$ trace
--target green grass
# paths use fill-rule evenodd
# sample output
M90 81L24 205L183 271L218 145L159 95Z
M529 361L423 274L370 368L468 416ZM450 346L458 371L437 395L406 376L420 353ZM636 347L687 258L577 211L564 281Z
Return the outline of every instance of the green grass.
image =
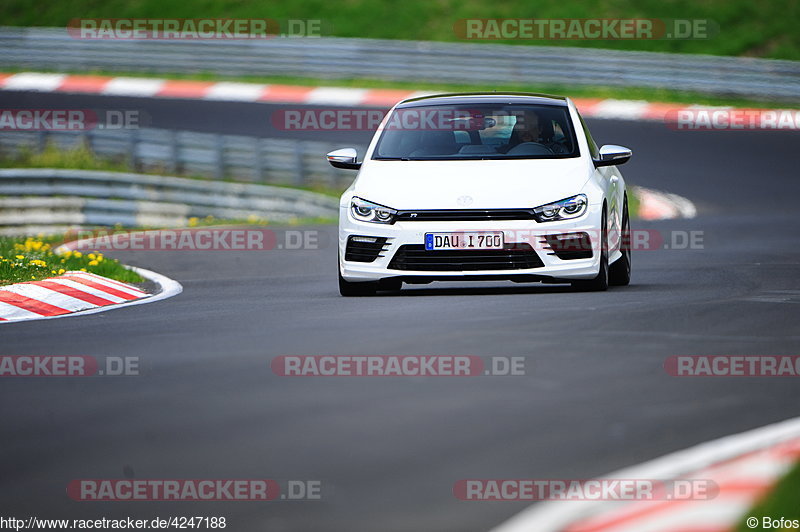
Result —
M69 252L57 255L52 250L64 240L61 236L41 237L0 237L0 285L39 280L62 274L67 271L85 271L129 283L139 283L144 281L138 274L126 269L116 260L107 258L100 254L84 254L80 252Z
M44 26L65 26L70 19L107 17L122 18L197 18L202 17L300 19L322 20L330 35L346 37L459 41L452 27L461 18L617 18L712 19L720 29L714 38L700 40L601 40L533 41L537 44L725 55L739 55L800 60L800 33L795 26L800 18L800 3L795 0L775 0L764 2L737 0L576 0L569 2L531 2L527 0L509 0L489 3L484 0L406 0L402 2L384 2L377 0L347 0L343 2L326 2L322 0L306 0L251 2L240 0L74 0L70 2L48 2L44 5L28 0L4 0L0 5L0 19L5 25ZM531 41L495 41L529 45Z
M766 516L772 519L778 519L782 517L788 520L800 520L800 505L798 501L800 497L800 464L797 464L777 485L769 495L748 512L736 528L737 532L743 532L755 530L788 530L792 528L762 528L762 518ZM756 517L759 523L758 527L754 528L747 527L746 517Z
M631 218L639 218L639 211L641 206L640 201L637 195L633 193L628 188L627 193L628 205L629 213Z
M0 152L0 168L47 168L126 172L131 170L130 164L124 159L101 158L96 156L89 147L83 144L71 149L59 149L54 143L48 143L43 150L39 152L26 148L20 150L14 153Z
M469 84L391 81L366 78L332 80L307 77L296 77L271 75L233 76L222 76L211 73L197 73L191 74L179 73L114 71L98 70L72 72L59 70L61 72L85 75L141 77L145 76L161 78L206 81L235 81L255 83L309 86L327 86L361 88L406 89L411 91L452 92L504 91L521 92L533 92L568 96L572 98L607 98L695 104L714 106L727 106L751 108L784 108L792 102L763 99L717 96L697 92L648 88L597 86L573 86L548 84L534 85L524 85L503 83L489 84L481 83ZM27 70L7 68L3 72L21 72ZM800 103L800 93L794 101ZM36 69L42 73L48 70Z

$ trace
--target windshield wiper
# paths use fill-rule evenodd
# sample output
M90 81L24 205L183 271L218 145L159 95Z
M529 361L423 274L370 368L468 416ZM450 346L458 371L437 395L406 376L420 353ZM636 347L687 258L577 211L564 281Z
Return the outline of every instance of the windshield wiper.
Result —
M373 157L374 160L384 160L403 161L409 161L410 159L406 157Z

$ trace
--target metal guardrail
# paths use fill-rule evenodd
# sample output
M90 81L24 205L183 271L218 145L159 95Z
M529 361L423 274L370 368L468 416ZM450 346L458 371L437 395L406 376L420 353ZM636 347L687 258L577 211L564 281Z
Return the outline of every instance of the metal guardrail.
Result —
M345 190L356 176L352 171L338 170L328 164L324 154L342 145L317 141L304 141L202 133L151 128L129 129L94 129L77 132L59 131L0 131L0 152L13 156L24 150L34 152L41 151L49 144L63 150L72 149L84 144L100 157L127 161L137 171L154 170L165 174L207 177L222 180L229 178L239 181ZM362 155L366 147L360 145L359 150Z
M190 217L213 216L220 219L246 219L250 217L280 222L301 218L335 218L338 214L338 202L335 198L307 191L280 187L125 173L51 169L0 169L0 234L28 233L68 227L124 225L129 226L184 226Z
M337 79L372 78L401 81L428 81L464 83L591 85L660 88L696 91L724 95L797 100L800 93L800 62L793 61L646 52L616 51L584 48L337 38L279 38L260 40L174 41L81 40L70 37L65 28L36 28L0 27L0 67L80 71L94 69L125 71L189 73L206 72L230 76L282 75Z

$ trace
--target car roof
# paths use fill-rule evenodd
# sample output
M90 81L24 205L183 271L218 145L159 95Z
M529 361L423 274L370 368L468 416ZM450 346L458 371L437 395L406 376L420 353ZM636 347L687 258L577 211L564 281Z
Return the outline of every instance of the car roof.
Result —
M566 97L535 93L515 92L473 92L471 93L452 93L423 96L404 100L397 105L398 108L403 108L434 105L470 104L535 104L567 107L568 102Z

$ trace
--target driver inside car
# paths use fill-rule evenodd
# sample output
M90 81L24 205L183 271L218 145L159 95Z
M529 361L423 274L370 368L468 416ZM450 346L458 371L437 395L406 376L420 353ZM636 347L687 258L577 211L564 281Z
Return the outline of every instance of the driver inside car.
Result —
M525 112L516 123L509 139L509 143L499 151L506 152L522 144L531 142L539 144L546 147L554 154L564 154L569 153L568 149L554 139L555 135L552 122L545 119L541 119L538 113L534 112Z

